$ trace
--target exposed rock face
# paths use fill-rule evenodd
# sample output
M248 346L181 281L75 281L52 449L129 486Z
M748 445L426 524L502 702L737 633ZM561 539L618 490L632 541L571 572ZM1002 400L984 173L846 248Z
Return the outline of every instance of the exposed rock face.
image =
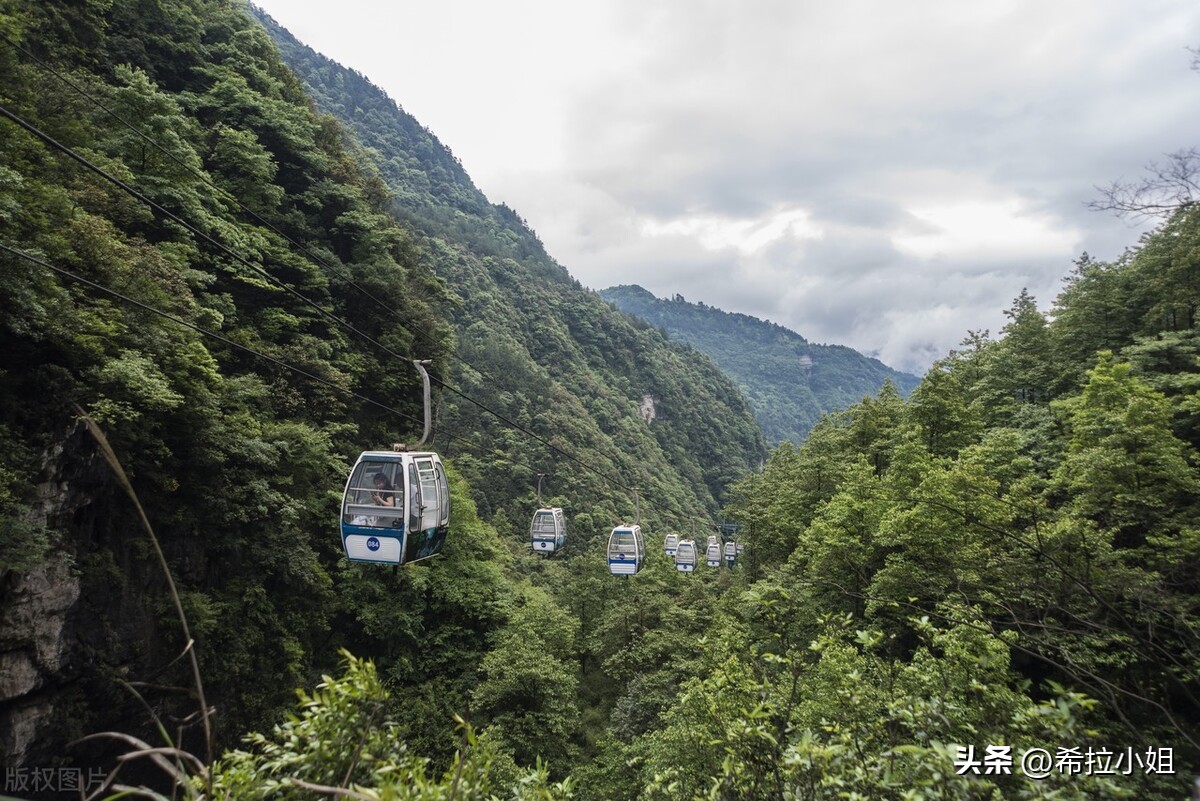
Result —
M645 393L639 406L639 412L643 420L647 423L652 422L657 416L655 400L651 395Z
M28 693L37 687L38 669L34 661L26 651L15 651L0 654L0 701L19 697Z
M152 738L155 732L144 711L144 702L169 715L176 705L162 700L184 698L173 686L175 676L165 671L178 651L161 641L160 614L164 590L160 569L150 552L133 508L87 431L80 425L44 456L29 517L47 528L53 547L45 560L26 571L0 571L0 768L87 769L96 766L112 767L115 745L105 740L67 747L70 742L98 731L116 728L135 736ZM195 552L199 544L176 536L170 553L184 564L204 564ZM142 700L133 697L122 681L140 680L152 675L162 686L140 689Z
M0 620L0 749L11 763L17 766L24 764L37 735L39 721L47 721L51 703L41 690L59 684L70 662L65 635L69 615L79 599L81 583L72 568L72 559L67 553L53 553L46 562L23 574L11 572L3 577L3 616Z
M74 459L66 457L67 448L61 444L46 455L38 496L31 508L31 517L52 531L55 545L45 561L25 572L0 571L0 751L7 766L20 766L45 757L35 746L53 716L55 692L77 672L69 638L71 619L80 599L82 582L75 566L76 542L68 533L79 511L90 504L92 494L103 477L95 468L94 451L88 449L78 432L67 441L74 452L90 454Z

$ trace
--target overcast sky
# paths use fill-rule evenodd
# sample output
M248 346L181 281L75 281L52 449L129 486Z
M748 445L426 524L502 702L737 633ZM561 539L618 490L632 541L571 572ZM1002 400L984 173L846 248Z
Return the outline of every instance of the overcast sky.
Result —
M660 296L674 295L773 320L817 342L846 344L919 374L974 329L999 330L1012 299L1026 286L1046 310L1079 253L1113 260L1146 229L1085 207L1101 184L1138 177L1149 160L1200 143L1200 79L1187 48L1200 45L1200 4L1192 0L905 0L599 0L442 0L417 3L356 0L254 0L285 27L316 50L367 75L451 149L491 201L508 203L531 224L553 256L588 287L638 283Z

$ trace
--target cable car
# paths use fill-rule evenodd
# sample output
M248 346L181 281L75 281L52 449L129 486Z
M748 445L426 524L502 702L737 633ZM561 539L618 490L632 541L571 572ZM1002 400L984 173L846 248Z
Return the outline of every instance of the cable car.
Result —
M550 555L562 548L565 543L565 522L562 508L544 506L542 502L541 490L542 480L546 474L538 474L537 503L540 508L534 513L530 528L530 538L531 546L534 551Z
M640 571L645 561L644 542L639 524L616 526L611 532L607 548L607 559L610 573L614 575L633 575Z
M718 536L709 536L706 551L706 565L709 567L720 567L722 562L722 548Z
M725 542L724 549L724 558L726 567L731 567L735 564L738 552L738 547L737 543L733 541Z
M450 497L446 474L437 453L425 451L409 451L402 445L395 445L392 451L368 451L361 453L351 471L343 495L340 524L343 547L348 561L397 566L429 558L440 553L448 532L450 517ZM429 437L431 426L430 380L425 367L430 362L414 360L413 364L422 376L424 389L424 432L417 446L423 445Z
M672 557L676 556L677 548L680 543L680 539L678 534L672 532L666 534L664 541L664 551L666 555Z
M422 560L440 554L448 532L450 513L450 502L447 478L438 455L431 452L367 451L359 456L347 482L342 501L341 532L345 553L349 561L396 565Z
M558 507L544 507L537 510L534 514L530 529L531 546L534 551L546 554L552 554L561 549L565 543L565 524L563 510Z
M696 564L697 551L695 541L690 539L679 541L675 556L675 566L677 571L689 573L694 572Z

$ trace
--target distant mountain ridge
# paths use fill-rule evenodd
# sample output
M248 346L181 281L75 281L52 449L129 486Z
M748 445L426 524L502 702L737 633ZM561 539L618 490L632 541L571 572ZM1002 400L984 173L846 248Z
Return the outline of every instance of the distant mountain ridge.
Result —
M844 345L813 344L799 334L780 325L744 314L728 312L702 303L690 303L679 294L670 299L660 299L639 285L624 285L601 290L600 295L620 310L664 329L671 339L687 344L711 358L743 391L767 440L774 445L784 441L801 442L822 414L846 407L879 390L888 379L906 396L920 382L918 377L893 369Z

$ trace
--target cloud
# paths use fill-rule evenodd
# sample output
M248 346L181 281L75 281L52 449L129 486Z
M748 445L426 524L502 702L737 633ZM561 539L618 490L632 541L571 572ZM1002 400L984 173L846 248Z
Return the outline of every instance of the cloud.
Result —
M757 217L737 218L713 214L702 214L678 217L667 222L646 219L641 222L641 234L651 237L672 237L679 236L693 238L708 251L732 248L746 255L754 254L785 238L799 239L821 238L821 229L812 223L811 214L800 208L781 208Z
M947 3L679 2L645 6L625 6L626 35L647 45L638 60L577 91L567 116L564 175L607 196L627 220L617 251L642 261L643 285L664 296L680 290L691 299L774 319L813 339L851 344L906 369L921 371L974 329L1000 327L1003 310L1024 286L1040 296L1044 308L1080 250L1111 259L1140 232L1083 208L1095 187L1159 152L1187 144L1196 129L1200 80L1187 72L1186 31L1196 29L1200 13L1184 3L1160 2L1136 9L1119 3ZM619 259L564 259L588 284L621 267Z
M1189 0L1060 0L992 0L986 3L784 0L606 0L578 14L548 0L517 0L502 7L476 0L457 0L407 9L394 25L445 34L405 36L398 50L394 27L363 22L379 9L359 0L305 7L305 14L331 14L311 35L330 43L344 29L340 53L373 60L354 63L451 146L492 201L508 203L530 222L553 256L589 287L638 282L661 296L674 294L780 322L815 340L848 344L910 370L921 370L975 329L999 327L1011 299L1027 286L1048 307L1061 277L1082 250L1104 260L1117 257L1144 230L1085 209L1098 184L1138 175L1145 162L1196 142L1200 122L1200 76L1190 71L1187 46L1200 44L1200 6ZM267 2L285 26L301 6Z

